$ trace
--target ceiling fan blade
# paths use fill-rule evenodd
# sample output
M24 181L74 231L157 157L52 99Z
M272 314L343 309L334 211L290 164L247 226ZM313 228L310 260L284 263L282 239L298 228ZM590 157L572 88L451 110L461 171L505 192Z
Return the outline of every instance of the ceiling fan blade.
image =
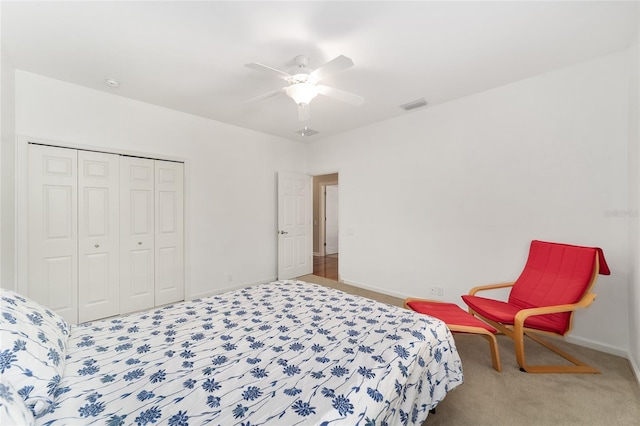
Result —
M337 99L346 103L358 106L362 105L364 102L364 97L348 92L338 89L323 85L317 85L320 94Z
M280 78L285 79L285 80L291 77L291 75L285 72L268 66L263 64L257 63L250 63L245 65L245 67L270 74L273 76Z
M348 68L354 66L354 62L349 58L343 55L340 55L322 66L311 72L311 76L315 78L317 82L333 74L343 71Z
M251 103L255 103L263 101L272 97L274 97L284 92L284 88L280 88L280 89L266 93L250 99L243 102L243 104Z
M308 104L299 104L298 107L298 115L299 121L306 121L310 119L310 109Z

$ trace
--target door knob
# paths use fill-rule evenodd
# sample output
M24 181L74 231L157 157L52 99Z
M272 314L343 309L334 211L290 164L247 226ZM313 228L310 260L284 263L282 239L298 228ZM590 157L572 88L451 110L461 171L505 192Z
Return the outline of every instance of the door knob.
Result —
M142 245L142 242L140 241L139 240L138 245Z
M288 234L288 232L286 231L281 230L280 229L279 234Z
M99 248L101 246L99 244L95 244L94 246L95 248Z

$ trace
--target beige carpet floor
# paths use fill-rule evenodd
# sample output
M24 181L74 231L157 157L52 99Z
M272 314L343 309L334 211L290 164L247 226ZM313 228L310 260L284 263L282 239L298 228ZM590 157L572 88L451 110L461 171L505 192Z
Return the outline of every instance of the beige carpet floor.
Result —
M503 372L499 373L493 370L487 341L478 336L456 334L454 338L463 363L464 375L464 384L451 392L438 406L435 414L430 414L422 426L459 425L514 425L564 425L605 426L640 425L640 387L626 359L562 341L556 342L559 347L600 370L601 374L591 375L555 374L537 375L520 372L516 360L512 341L505 336L498 336L499 347ZM402 300L397 298L310 275L305 275L301 279L402 307ZM560 363L565 361L529 340L526 345L527 359L530 364L541 363Z

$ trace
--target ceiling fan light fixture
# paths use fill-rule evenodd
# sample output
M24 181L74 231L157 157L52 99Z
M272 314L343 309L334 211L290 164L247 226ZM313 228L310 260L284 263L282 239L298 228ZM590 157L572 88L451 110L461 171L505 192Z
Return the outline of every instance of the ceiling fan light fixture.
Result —
M314 70L307 69L309 58L303 55L298 55L295 60L297 66L291 74L257 62L246 64L244 66L258 71L265 72L271 75L285 80L288 84L280 89L275 90L251 99L244 102L259 102L276 96L283 93L292 99L297 104L298 116L299 121L306 121L310 119L309 103L319 94L354 105L362 105L364 98L360 96L324 85L317 84L331 75L341 72L353 66L353 61L342 54Z
M296 73L294 76L293 74L289 80L288 80L290 84L305 83L312 84L310 85L315 85L318 81L312 77L310 73Z
M307 105L317 96L319 92L318 88L314 85L309 83L297 83L289 86L285 88L286 94L291 98L299 105Z

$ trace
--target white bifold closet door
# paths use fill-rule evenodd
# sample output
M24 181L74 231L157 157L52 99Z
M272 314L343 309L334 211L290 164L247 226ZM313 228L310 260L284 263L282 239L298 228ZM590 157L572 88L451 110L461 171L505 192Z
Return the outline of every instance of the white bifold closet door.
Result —
M118 196L119 176L118 169L119 159L117 155L38 145L29 145L29 197L28 240L29 264L28 289L30 297L62 315L66 320L73 323L84 322L119 314L119 271Z
M30 145L28 155L28 171L29 175L28 192L28 296L55 311L68 321L74 324L78 322L78 248L77 225L77 150L34 145Z
M119 155L84 151L78 151L78 271L78 321L85 322L119 314L119 218Z
M183 223L184 191L184 167L182 163L30 144L28 169L28 296L61 314L70 323L84 322L151 308L184 300L184 227Z
M154 160L130 157L120 157L120 266L121 270L120 291L120 313L127 313L150 308L155 306L154 260L155 252L155 229L154 225L155 215L155 204L154 200L155 186L155 171Z
M184 264L183 197L183 184L184 168L182 163L155 160L155 223L156 227L155 254L155 305L162 305L184 300Z
M120 265L121 269L120 292L120 313L127 313L184 300L184 265L183 196L183 163L127 157L121 157L120 202Z

